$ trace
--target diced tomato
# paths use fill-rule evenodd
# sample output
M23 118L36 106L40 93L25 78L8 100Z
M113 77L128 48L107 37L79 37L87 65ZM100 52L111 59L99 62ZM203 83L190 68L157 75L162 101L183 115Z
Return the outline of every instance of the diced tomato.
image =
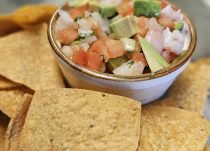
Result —
M86 67L88 63L87 51L86 53L81 47L80 50L76 51L75 50L72 57L72 61L77 64L83 66L85 66Z
M158 23L161 24L164 28L168 27L169 29L173 30L175 25L173 21L167 17L166 16L162 16L158 19Z
M108 38L105 40L105 42L108 48L108 53L110 58L115 58L123 55L124 53L124 47L122 41L118 40L115 40Z
M148 64L144 54L142 53L133 53L132 58L133 61L135 61L139 62L137 61L141 62L146 66L148 66Z
M79 7L70 9L69 11L69 15L74 19L76 19L77 17L81 17L85 14L84 13L87 9L87 7L85 6L81 6Z
M139 26L140 32L137 34L139 34L143 37L145 37L149 29L147 24L149 20L149 18L148 18L141 16L143 17L136 17L136 21L138 26Z
M129 15L133 15L134 11L134 5L132 1L130 2L124 2L117 6L117 11L120 15L125 16Z
M161 9L164 9L168 4L169 3L165 0L161 0Z
M179 56L171 52L166 50L167 51L164 51L160 54L170 63L172 62Z
M88 51L87 55L88 65L87 63L87 68L97 71L99 71L100 68L102 64L102 60L100 55L97 53L93 51Z
M105 43L104 40L100 39L98 40L94 43L90 49L90 51L96 52L100 55L103 56L106 62L109 60L108 48Z
M63 44L68 44L76 40L79 36L78 32L76 32L78 31L72 28L68 28L70 29L63 29L58 32L57 37L58 41Z

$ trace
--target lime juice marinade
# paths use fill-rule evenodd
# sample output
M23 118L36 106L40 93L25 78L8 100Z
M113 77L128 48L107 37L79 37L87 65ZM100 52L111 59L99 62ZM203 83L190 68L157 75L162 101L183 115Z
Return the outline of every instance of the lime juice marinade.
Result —
M171 4L164 0L94 0L69 1L69 9L64 10L59 10L59 16L56 22L55 31L57 41L61 44L63 53L75 63L79 65L95 71L112 73L112 74L124 76L139 76L145 73L151 72L155 73L166 68L179 57L183 55L184 49L185 37L189 30L188 24L185 22L184 17L180 10L175 10Z

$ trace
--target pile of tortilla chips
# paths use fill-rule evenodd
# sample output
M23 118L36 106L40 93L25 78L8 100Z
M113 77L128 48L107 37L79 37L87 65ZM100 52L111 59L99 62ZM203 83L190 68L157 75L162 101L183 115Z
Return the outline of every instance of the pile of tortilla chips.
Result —
M207 151L210 149L206 146L206 142L210 133L210 123L203 117L205 105L207 100L208 90L210 86L210 58L202 59L190 64L190 65L175 82L163 99L142 107L140 103L134 100L123 97L92 91L73 89L64 89L64 84L62 75L51 53L51 48L47 39L47 23L57 7L48 5L39 5L37 6L26 6L17 10L14 13L0 16L0 124L0 150L5 151L14 151L18 150L27 151L54 150L58 151L65 150L80 150L91 151L95 150L108 151L177 151Z

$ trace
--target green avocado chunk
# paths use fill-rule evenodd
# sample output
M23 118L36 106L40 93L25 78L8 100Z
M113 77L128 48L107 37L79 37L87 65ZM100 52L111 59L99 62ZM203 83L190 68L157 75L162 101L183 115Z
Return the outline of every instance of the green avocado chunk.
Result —
M127 52L131 52L135 51L136 43L136 41L132 39L128 38L121 38L120 40L122 41L124 46L124 50L129 51Z
M119 39L122 38L129 38L133 36L134 35L139 32L139 29L135 21L134 16L126 16L121 19L117 20L117 21L110 24L110 27L111 29L116 35Z
M128 60L129 59L125 56L121 56L116 58L110 59L109 60L107 64L108 64L108 68L111 72L112 71L116 68L123 64L124 62L125 64Z
M134 0L134 14L137 16L155 17L160 15L161 9L161 2L157 0Z
M150 68L153 73L157 72L163 69L168 67L169 65L169 64L158 52L152 45L143 38L140 36L138 36L138 39L142 47L142 49L143 51Z
M103 18L104 17L111 17L115 16L117 12L116 11L116 5L114 4L109 3L101 2L94 0L93 0L89 2L89 6L91 10L98 11L99 11Z
M174 29L177 30L182 30L184 26L184 23L180 22L175 22L175 24Z
M78 7L88 4L89 0L72 0L68 3L70 7Z

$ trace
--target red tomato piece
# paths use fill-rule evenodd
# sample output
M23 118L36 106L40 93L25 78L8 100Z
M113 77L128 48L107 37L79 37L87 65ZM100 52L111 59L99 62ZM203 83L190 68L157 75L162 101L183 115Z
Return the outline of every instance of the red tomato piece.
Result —
M58 41L63 44L69 44L74 41L79 37L79 35L77 31L77 30L70 28L68 29L63 29L58 32L57 37Z
M141 16L143 17L136 17L136 21L138 26L139 26L140 32L137 34L139 34L143 37L145 37L149 29L147 25L147 24L149 20L150 19L145 17Z
M169 3L165 0L161 0L161 9L164 9L168 4Z
M83 66L85 66L86 67L88 63L87 52L86 52L82 49L81 48L77 51L74 51L72 58L72 61L77 64Z
M117 6L117 12L121 15L123 16L132 15L134 14L134 5L132 1L130 2L124 2Z
M142 53L133 53L132 58L132 60L138 62L138 61L141 62L146 66L148 66L148 64L144 54Z
M87 63L87 68L97 71L99 71L100 68L102 64L102 60L100 55L97 53L93 51L88 51L87 55L88 65Z
M85 6L81 6L77 8L73 8L69 10L69 14L73 19L77 19L76 18L84 15L84 13L87 9L87 7Z
M114 58L124 55L124 47L122 41L118 40L115 40L108 38L105 40L106 46L107 44L108 50L109 58Z
M171 30L173 30L175 25L173 21L167 17L166 16L162 16L158 19L158 23L162 25L165 29L167 27Z
M98 40L94 43L90 49L90 51L93 51L98 53L99 55L103 56L106 62L109 60L108 48L105 43L104 40L100 39Z

